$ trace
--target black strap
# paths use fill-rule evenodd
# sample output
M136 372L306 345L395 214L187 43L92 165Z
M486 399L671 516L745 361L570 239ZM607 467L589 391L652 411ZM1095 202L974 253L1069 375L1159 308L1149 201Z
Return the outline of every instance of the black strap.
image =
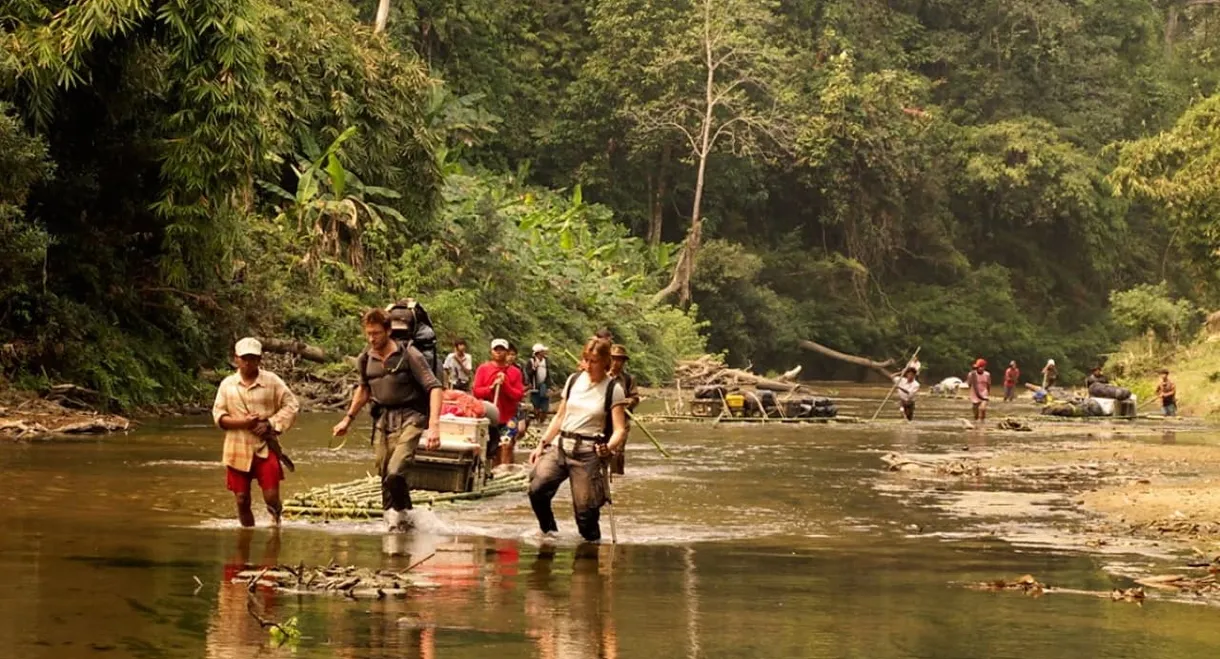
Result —
M613 418L612 414L613 408L615 386L618 384L617 378L607 376L608 384L605 396L604 405L604 414L603 437L606 442L613 435ZM580 373L570 375L565 385L563 392L563 399L565 402L569 400L571 389Z

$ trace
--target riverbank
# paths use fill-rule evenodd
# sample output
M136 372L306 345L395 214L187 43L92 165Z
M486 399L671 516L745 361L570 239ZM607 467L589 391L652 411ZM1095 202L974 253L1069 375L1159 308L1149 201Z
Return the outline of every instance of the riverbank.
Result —
M996 430L971 433L963 450L940 453L893 453L882 456L882 465L931 506L955 516L984 520L978 526L1007 539L1089 550L1167 553L1194 551L1211 556L1220 555L1220 444L1205 425L1182 430L1114 424L1065 436L1054 429L1023 434L1023 439L1045 440L1036 442L1002 443Z
M0 440L30 440L87 435L96 435L129 431L133 426L132 421L122 416L102 413L89 409L79 409L66 406L60 402L41 397L33 393L13 390L0 390Z

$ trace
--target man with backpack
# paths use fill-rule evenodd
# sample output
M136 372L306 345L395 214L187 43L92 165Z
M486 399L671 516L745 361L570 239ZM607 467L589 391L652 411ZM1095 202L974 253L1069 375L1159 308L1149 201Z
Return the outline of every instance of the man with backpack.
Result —
M533 346L531 359L525 363L525 381L530 394L534 420L540 423L545 420L549 411L549 384L551 372L547 348L544 344L538 343Z
M625 346L621 344L613 344L611 348L611 361L610 376L621 386L625 393L626 411L633 412L640 401L638 387L635 377L625 371L629 356ZM611 473L621 475L625 473L625 452L620 450L611 457L610 467ZM627 434L631 429L628 423Z
M439 447L439 420L443 397L443 388L420 351L410 344L391 339L391 315L378 308L366 313L361 320L368 346L358 359L359 384L346 416L332 429L335 437L346 434L354 418L368 401L374 402L371 413L374 422L373 439L376 463L381 481L384 517L390 531L406 531L412 524L408 512L412 508L406 472L422 439L425 448L430 450Z

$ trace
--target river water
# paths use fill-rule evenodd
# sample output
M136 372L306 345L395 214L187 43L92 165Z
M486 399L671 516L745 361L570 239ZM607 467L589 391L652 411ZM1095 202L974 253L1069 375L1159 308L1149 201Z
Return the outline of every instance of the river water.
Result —
M628 451L628 475L614 481L618 545L579 546L562 491L556 501L563 537L551 548L523 539L534 526L523 494L425 514L420 529L404 538L383 537L375 523L313 524L289 521L281 531L237 529L219 462L221 436L205 418L148 422L131 435L79 441L0 445L0 657L42 659L73 657L658 657L1064 657L1214 658L1220 651L1214 608L1158 601L1139 606L1086 596L1053 595L1037 598L967 589L965 584L1033 573L1046 584L1099 591L1132 585L1102 569L1114 558L1007 542L973 530L979 523L919 504L888 484L878 456L889 450L940 451L1024 441L1020 436L955 431L950 425L876 426L658 427L658 434L675 456L666 461L640 436ZM303 636L294 647L271 648L268 636L248 614L244 588L221 583L245 565L338 563L400 568L436 551L416 572L436 586L399 601L357 602L319 596L289 597L260 592L256 600L273 619L296 617ZM305 415L284 440L298 467L285 483L285 492L355 478L371 467L370 450L355 438L339 453L325 449L332 415ZM843 399L843 412L870 416L884 390L828 384ZM921 417L944 420L969 415L968 402L921 400Z

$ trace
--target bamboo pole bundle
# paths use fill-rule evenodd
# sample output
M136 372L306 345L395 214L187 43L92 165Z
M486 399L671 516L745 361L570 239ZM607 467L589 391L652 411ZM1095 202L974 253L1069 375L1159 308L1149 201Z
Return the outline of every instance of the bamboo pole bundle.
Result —
M326 485L297 494L285 503L284 513L293 516L332 518L370 518L382 515L382 504L380 478L369 476L345 483ZM426 490L415 490L411 493L414 503L430 506L477 500L506 494L524 491L528 485L528 474L521 472L501 476L488 483L483 489L471 492L438 492Z

